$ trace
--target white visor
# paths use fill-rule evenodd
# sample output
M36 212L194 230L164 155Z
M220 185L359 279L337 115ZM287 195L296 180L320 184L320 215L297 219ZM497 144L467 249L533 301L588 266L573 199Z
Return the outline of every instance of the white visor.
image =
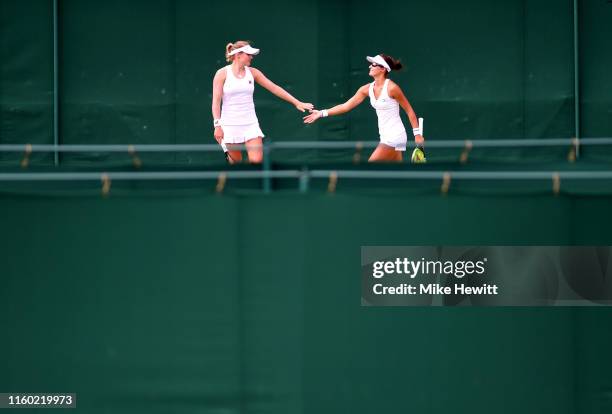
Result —
M229 51L229 56L232 56L240 52L243 52L250 55L255 55L259 54L260 50L256 48L251 47L250 45L246 45L241 47L237 49L235 49L230 52Z
M380 55L377 55L373 57L368 56L366 57L367 61L371 63L375 63L385 68L387 72L388 72L392 71L388 64Z

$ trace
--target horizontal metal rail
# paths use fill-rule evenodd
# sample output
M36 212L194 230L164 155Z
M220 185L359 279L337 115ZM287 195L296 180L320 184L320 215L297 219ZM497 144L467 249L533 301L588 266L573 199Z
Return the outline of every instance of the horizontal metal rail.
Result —
M105 145L73 145L1 144L0 152L24 152L28 153L37 152L84 153L96 152L115 153L175 152L215 152L221 150L219 145L215 144L152 144L118 145L113 144ZM429 140L425 143L427 148L464 148L468 145L473 148L497 148L526 147L577 146L575 145L586 146L612 145L612 138L607 137L599 138L582 138L579 142L573 138L529 139L472 140ZM378 145L378 141L298 141L294 142L283 141L279 142L268 142L263 145L267 150L297 150L320 149L342 149L373 148ZM245 148L245 145L237 145L238 148Z
M370 171L348 170L313 170L308 172L308 175L313 178L327 178L334 174L337 178L356 179L443 179L450 176L453 180L461 179L466 180L532 180L549 179L556 177L563 179L612 179L612 171L503 171L396 171Z
M291 170L283 170L281 171L212 171L192 172L188 171L182 172L178 171L162 172L35 172L13 173L0 173L0 181L98 181L102 179L121 180L133 180L137 181L148 180L198 180L217 179L222 175L229 179L247 179L276 178L299 178L303 175L303 171Z
M329 178L332 174L339 178L359 179L442 179L447 176L457 179L470 180L530 180L549 179L556 176L562 179L612 179L612 171L456 171L452 172L444 171L369 171L347 170L277 170L275 171L212 171L192 172L188 171L150 172L42 172L0 173L0 181L95 181L105 178L116 180L197 180L217 179L221 174L230 179L292 178Z

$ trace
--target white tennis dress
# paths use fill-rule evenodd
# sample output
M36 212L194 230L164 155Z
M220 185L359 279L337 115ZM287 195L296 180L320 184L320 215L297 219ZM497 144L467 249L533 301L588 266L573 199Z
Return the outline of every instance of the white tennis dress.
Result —
M407 143L407 135L404 126L400 117L400 106L397 100L391 98L388 94L388 87L389 79L386 79L378 99L375 98L374 91L374 82L371 83L369 89L370 102L372 106L376 111L378 119L378 126L380 138L380 142L386 145L393 147L397 151L405 151Z
M221 124L224 135L223 139L225 143L243 143L251 139L265 136L261 130L255 111L253 98L254 86L254 78L249 68L245 66L245 76L242 78L237 78L233 72L230 64L226 68L226 77L223 88L221 115Z

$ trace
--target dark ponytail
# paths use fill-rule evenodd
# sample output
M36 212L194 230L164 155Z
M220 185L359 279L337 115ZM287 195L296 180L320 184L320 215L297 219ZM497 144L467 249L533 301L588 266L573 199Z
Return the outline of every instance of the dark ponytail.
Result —
M388 55L381 53L380 55L386 62L393 71L397 71L401 69L403 67L402 63L398 60Z

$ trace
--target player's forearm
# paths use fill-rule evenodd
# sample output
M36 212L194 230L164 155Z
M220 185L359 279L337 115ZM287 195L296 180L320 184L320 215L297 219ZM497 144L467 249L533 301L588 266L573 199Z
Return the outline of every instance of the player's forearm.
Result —
M419 127L418 119L413 110L412 112L408 114L408 117L411 125L413 129Z
M328 115L331 116L340 115L346 113L350 110L346 104L341 104L333 107L327 110Z
M295 105L299 104L299 101L285 90L281 87L277 85L275 85L270 91L276 96L290 103L295 106Z
M213 119L220 119L221 117L221 110L220 99L217 99L213 98L212 105L212 113Z
M406 113L412 128L418 128L419 126L418 118L412 107L408 104L404 109Z

